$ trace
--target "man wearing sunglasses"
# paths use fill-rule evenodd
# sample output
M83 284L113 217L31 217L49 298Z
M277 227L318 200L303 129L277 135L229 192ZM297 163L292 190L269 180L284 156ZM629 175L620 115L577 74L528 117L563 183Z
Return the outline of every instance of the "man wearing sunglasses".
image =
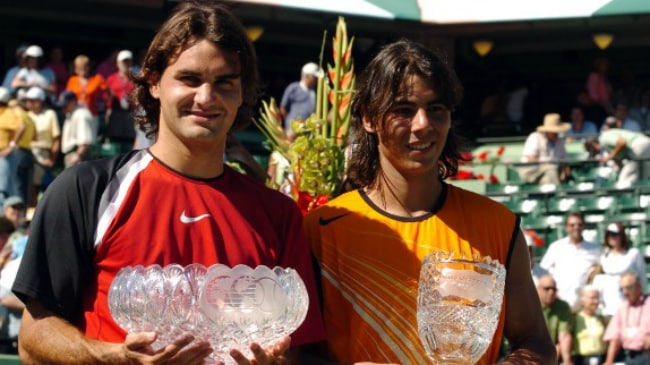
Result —
M647 365L650 361L650 300L646 300L648 295L643 294L640 280L637 273L627 272L621 277L620 284L621 291L626 300L622 304L610 321L604 336L604 340L609 342L607 357L605 364L609 365L613 364L619 351L623 352L625 365L633 365L642 364Z
M539 280L536 287L540 300L544 317L552 340L556 347L556 351L558 355L558 359L563 365L572 364L571 351L573 343L572 330L573 324L571 308L568 303L558 298L556 282L551 275L544 275Z

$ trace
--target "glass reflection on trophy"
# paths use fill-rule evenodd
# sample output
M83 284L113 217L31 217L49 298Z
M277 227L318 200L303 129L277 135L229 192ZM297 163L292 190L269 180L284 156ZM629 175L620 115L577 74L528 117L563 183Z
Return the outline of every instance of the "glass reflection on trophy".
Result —
M276 267L272 269L262 265L255 268L240 264L232 268L218 263L207 268L199 263L184 267L174 264L163 267L158 265L127 267L121 269L113 280L108 294L109 308L116 323L127 332L157 331L158 337L153 346L157 350L170 343L182 333L191 333L199 340L208 340L214 349L212 359L230 364L236 363L229 355L230 349L237 349L250 356L249 345L254 342L267 346L290 334L300 326L306 317L308 306L308 295L302 280L295 270Z
M475 364L485 352L491 343L500 317L505 281L505 268L499 262L488 257L482 258L478 256L470 259L451 253L441 251L426 257L422 264L420 275L417 308L418 327L420 338L428 355L435 364Z

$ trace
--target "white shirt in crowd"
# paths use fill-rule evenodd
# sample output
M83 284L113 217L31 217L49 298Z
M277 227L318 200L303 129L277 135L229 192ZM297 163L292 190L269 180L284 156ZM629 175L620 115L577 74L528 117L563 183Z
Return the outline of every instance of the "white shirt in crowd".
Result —
M601 308L602 314L606 315L613 316L625 299L619 289L619 283L623 274L627 272L634 272L639 276L643 288L647 288L647 281L645 264L644 259L640 252L637 248L632 247L622 254L611 251L603 253L601 260L601 265L603 269L603 274L597 275L594 279L593 285L597 287L601 293Z
M61 150L64 154L72 151L79 145L90 145L95 143L98 129L97 120L86 107L77 107L73 112L66 116L61 137Z
M572 308L577 308L579 295L581 289L587 282L589 274L594 265L599 264L602 251L602 245L587 241L583 241L578 244L571 243L568 236L554 242L550 245L540 263L541 267L549 271L557 283L558 293L559 298L569 303Z

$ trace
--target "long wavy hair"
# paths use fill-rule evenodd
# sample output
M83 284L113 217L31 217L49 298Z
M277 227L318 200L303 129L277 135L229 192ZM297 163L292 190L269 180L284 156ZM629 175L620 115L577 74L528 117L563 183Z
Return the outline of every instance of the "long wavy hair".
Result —
M238 55L243 93L243 101L231 130L244 128L251 120L258 95L257 85L258 81L257 59L254 49L241 23L223 6L213 1L200 1L190 0L179 3L168 20L163 24L151 43L144 59L140 73L132 76L135 86L131 98L136 106L135 121L138 127L150 137L157 135L160 115L160 101L152 97L149 91L150 86L158 82L166 68L177 60L180 53L203 40L211 41L221 49Z
M403 39L386 46L378 53L359 76L359 85L352 103L352 138L353 150L347 174L359 186L370 186L375 183L381 169L379 159L378 140L376 134L368 133L362 126L364 115L375 127L380 123L384 127L385 117L399 95L405 79L410 76L417 75L428 82L440 98L440 102L453 111L462 99L462 87L453 69L437 54L420 44ZM458 170L458 161L462 159L460 149L462 141L452 125L439 160L439 176L443 180L456 174Z

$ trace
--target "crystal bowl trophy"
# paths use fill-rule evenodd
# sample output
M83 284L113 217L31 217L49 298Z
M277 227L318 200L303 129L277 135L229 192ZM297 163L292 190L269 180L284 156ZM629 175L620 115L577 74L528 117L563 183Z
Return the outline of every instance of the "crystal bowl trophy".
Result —
M209 341L214 349L211 359L229 364L236 364L229 354L231 349L237 349L248 356L252 356L248 346L255 341L263 347L270 345L295 331L305 319L308 307L308 295L303 281L295 270L276 267L272 269L262 265L254 268L239 264L232 268L219 263L206 268L200 264L194 264L184 267L174 264L163 267L158 265L127 267L121 269L111 283L108 295L109 308L114 321L127 332L157 331L158 336L153 349L160 349L184 333L191 333L198 340Z
M499 262L488 257L476 257L469 259L445 252L439 252L428 256L423 261L420 274L417 307L417 316L419 336L429 357L438 365L453 364L475 364L489 347L498 323L503 298L506 270Z

